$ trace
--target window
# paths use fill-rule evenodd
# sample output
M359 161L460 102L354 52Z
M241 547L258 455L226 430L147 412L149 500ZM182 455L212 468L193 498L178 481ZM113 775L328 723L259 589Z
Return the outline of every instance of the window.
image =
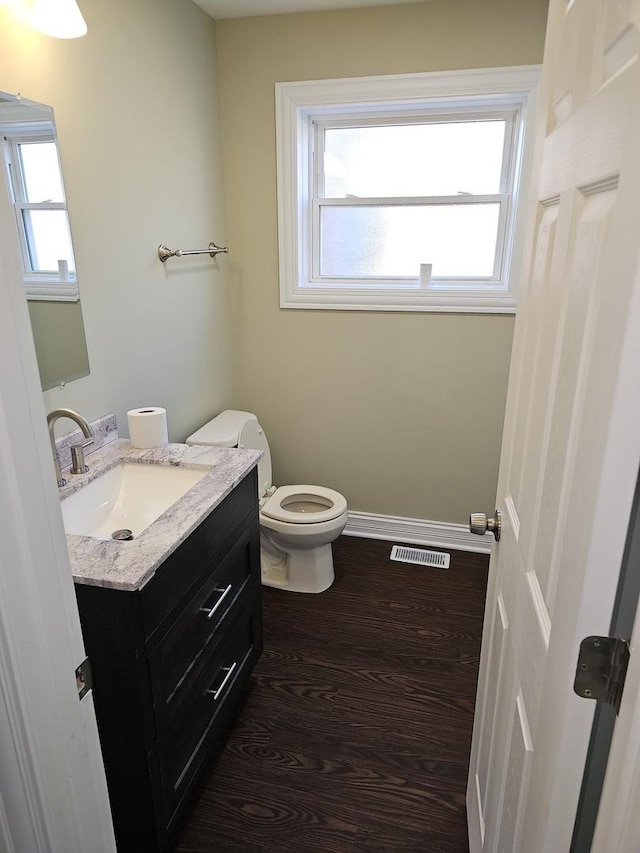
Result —
M517 268L521 253L520 232L531 144L527 127L538 77L537 67L276 84L278 155L278 200L281 307L377 310L418 310L514 312L516 304L516 283L511 271Z
M7 180L14 209L24 271L24 281L28 298L69 301L77 301L79 297L66 201L55 134L51 123L44 122L25 125L3 125L2 132Z

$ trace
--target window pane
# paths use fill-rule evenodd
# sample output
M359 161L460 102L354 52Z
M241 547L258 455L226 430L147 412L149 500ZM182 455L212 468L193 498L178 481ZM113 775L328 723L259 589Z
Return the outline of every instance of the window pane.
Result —
M66 260L70 271L75 271L75 264L73 255L67 214L65 210L23 210L25 230L27 237L32 272L58 272L58 260Z
M324 179L324 198L358 197L393 197L499 193L506 122L501 120L350 128L333 128L325 130Z
M321 206L320 211L320 274L329 277L418 277L421 263L433 264L432 277L492 277L493 273L500 205L496 203L485 204L388 206Z
M19 147L26 190L26 201L31 203L52 202L64 202L65 200L56 146L54 141L21 143Z

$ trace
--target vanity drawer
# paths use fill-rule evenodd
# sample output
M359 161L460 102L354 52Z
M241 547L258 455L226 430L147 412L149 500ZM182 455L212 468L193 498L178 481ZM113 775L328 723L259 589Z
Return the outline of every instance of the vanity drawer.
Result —
M227 634L224 642L210 653L197 681L189 709L185 709L179 725L167 732L160 744L159 759L166 818L168 824L189 790L200 767L209 756L212 743L218 739L243 693L251 672L262 650L262 625L259 589L250 604Z
M224 641L224 635L252 593L247 587L257 588L260 581L259 532L252 526L242 534L190 601L161 641L149 656L149 667L157 728L159 732L185 702L193 681L197 679L209 655L215 654L215 647Z
M141 591L144 630L147 640L157 642L172 623L172 614L202 581L206 574L245 527L258 529L257 488L256 472L254 468L242 481L163 564L152 578Z

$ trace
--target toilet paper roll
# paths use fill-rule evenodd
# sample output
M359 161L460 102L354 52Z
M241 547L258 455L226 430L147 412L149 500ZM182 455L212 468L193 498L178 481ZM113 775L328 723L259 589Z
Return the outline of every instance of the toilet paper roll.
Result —
M162 447L168 443L168 435L166 409L159 407L148 406L130 410L127 414L130 442L134 448L149 448Z

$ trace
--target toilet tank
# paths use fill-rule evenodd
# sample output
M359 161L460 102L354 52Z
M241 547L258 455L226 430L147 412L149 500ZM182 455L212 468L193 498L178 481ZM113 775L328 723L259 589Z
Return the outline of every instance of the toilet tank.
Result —
M264 453L258 464L258 497L264 496L272 484L272 474L270 450L266 436L259 423L256 416L252 413L236 410L226 410L208 422L186 439L186 444L247 448L260 450Z

